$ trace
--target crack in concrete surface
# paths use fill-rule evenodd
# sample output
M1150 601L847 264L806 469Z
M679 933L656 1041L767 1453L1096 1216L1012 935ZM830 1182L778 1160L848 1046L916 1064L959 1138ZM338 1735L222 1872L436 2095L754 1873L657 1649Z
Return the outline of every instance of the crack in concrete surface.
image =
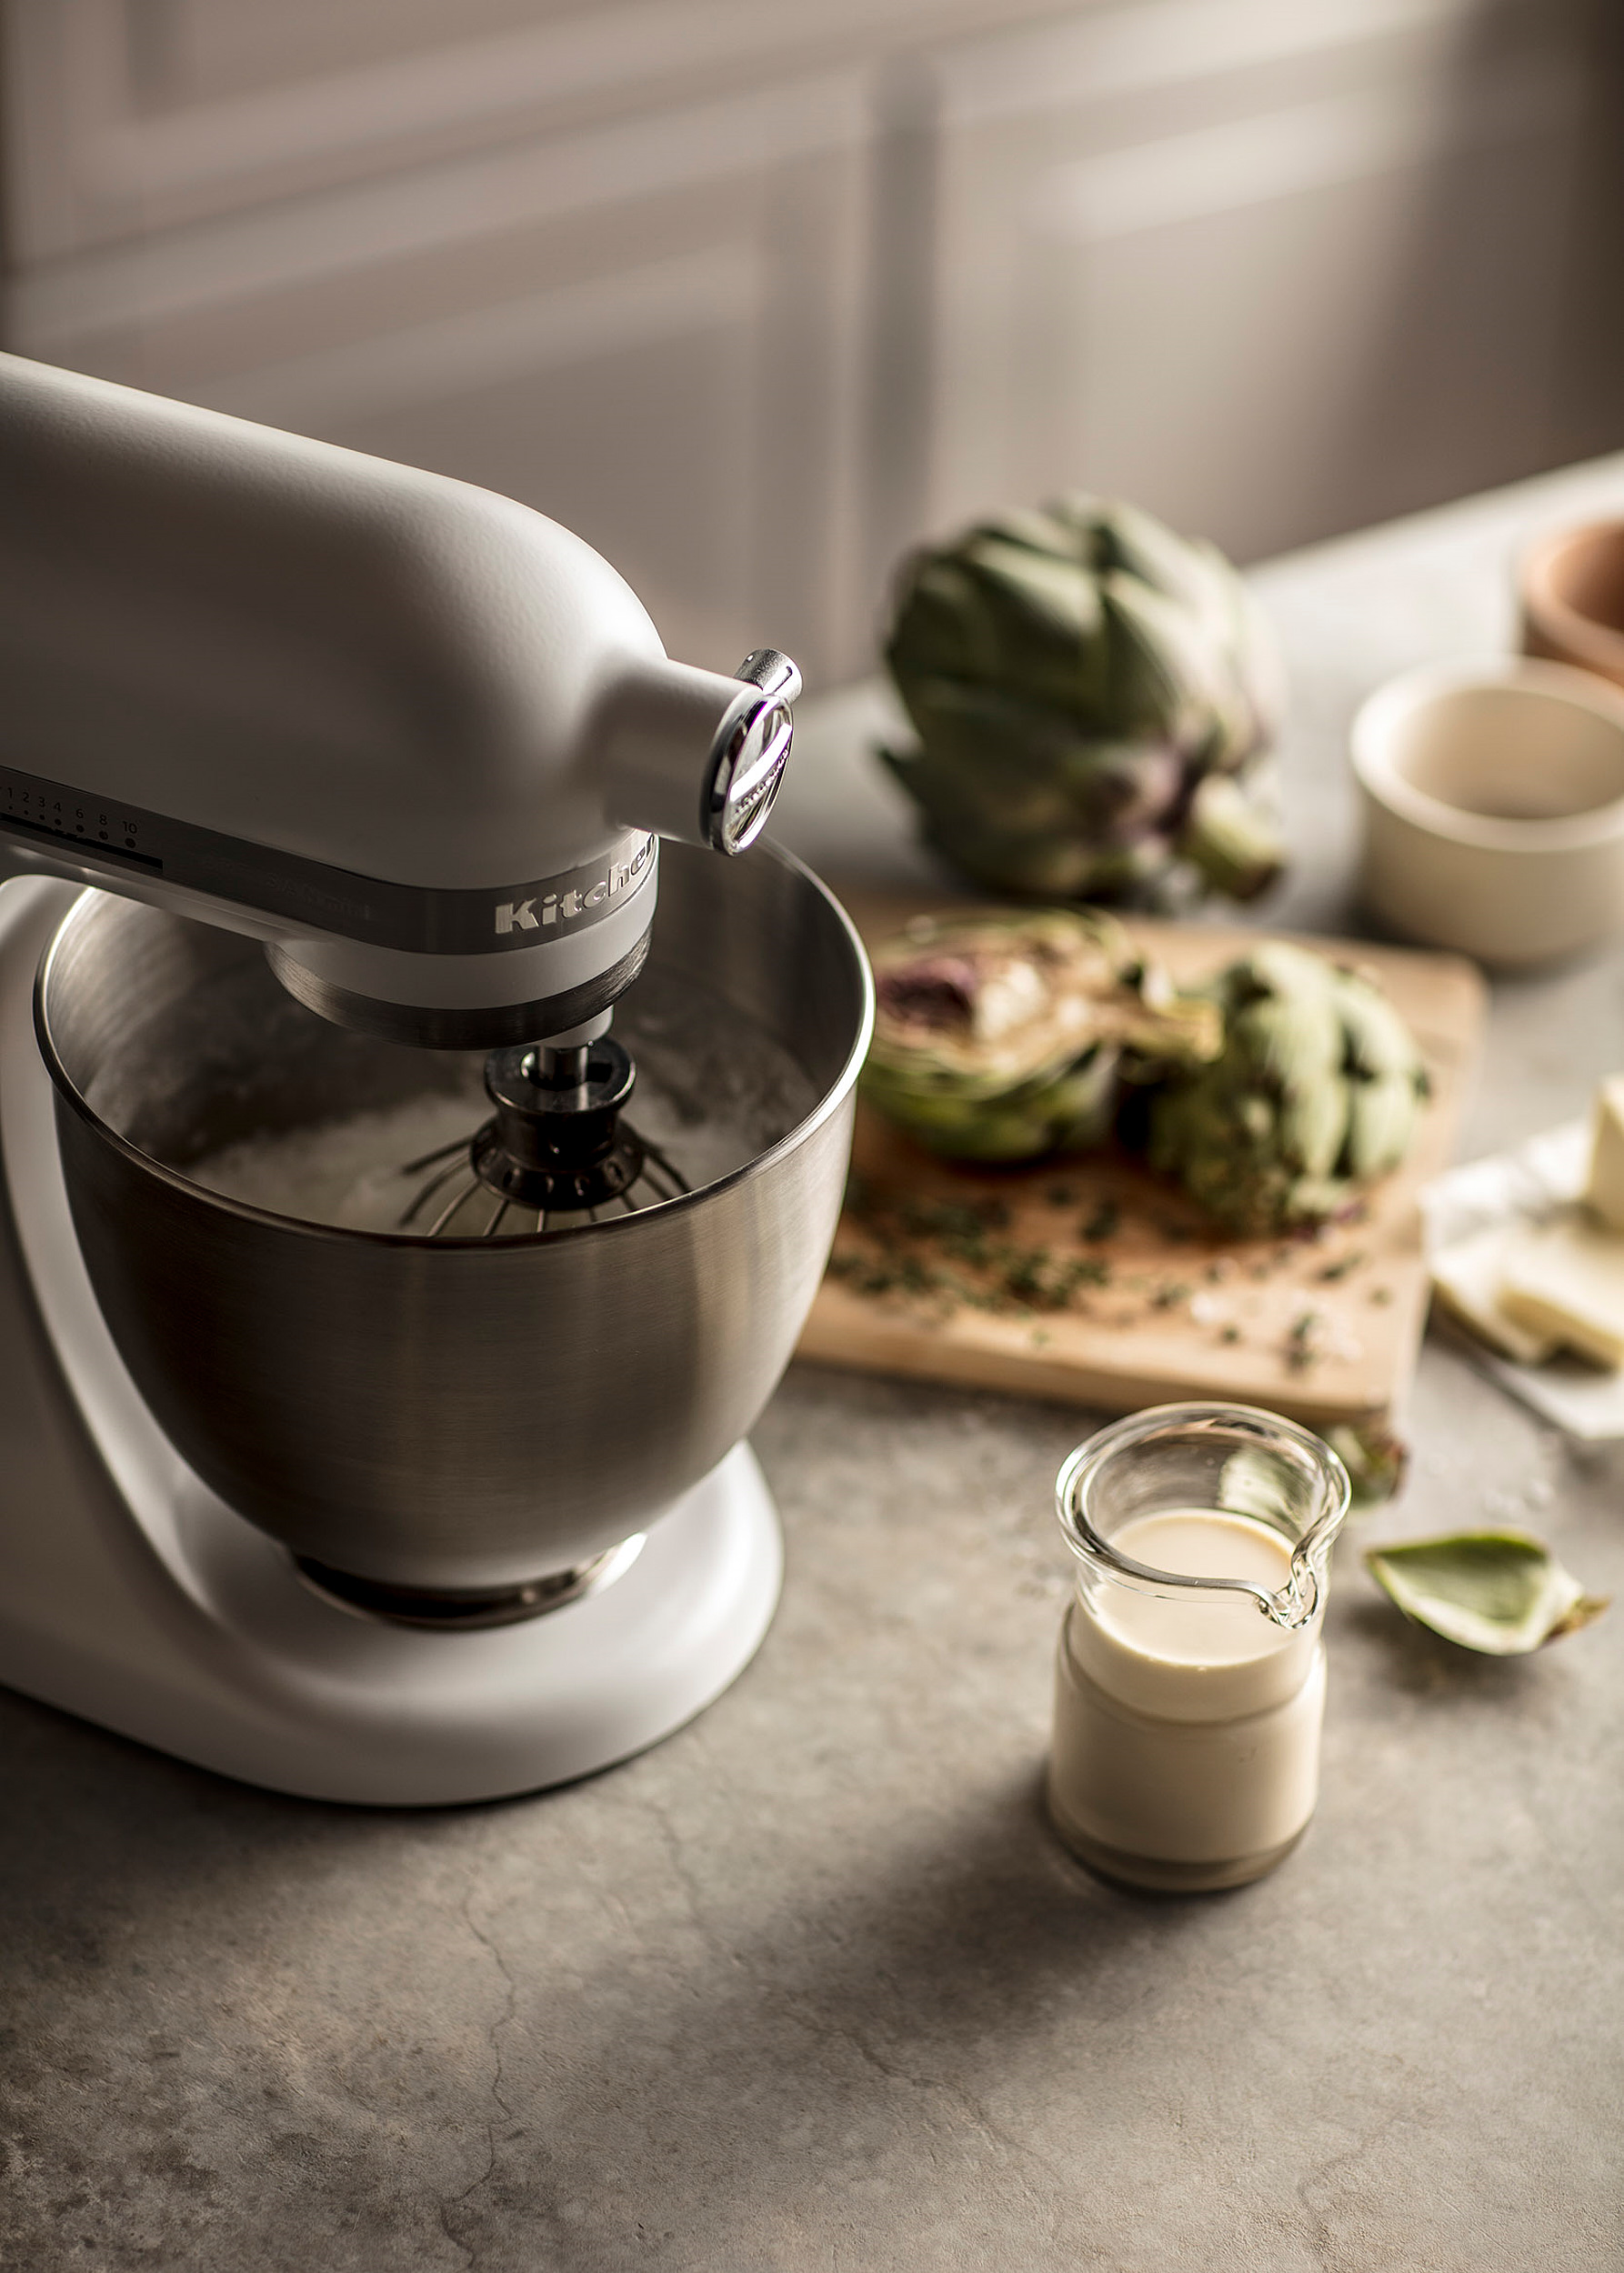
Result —
M1293 2189L1308 2224L1302 2237L1321 2273L1369 2273L1368 2261L1362 2246L1356 2257L1348 2257L1327 2212L1311 2197L1335 2189L1337 2175L1358 2166L1406 2119L1408 2110L1394 2108L1340 2148L1314 2163L1297 2180Z
M1013 2134L994 2118L982 2099L964 2087L938 2075L922 2074L882 2056L857 2025L827 2018L808 2009L805 1998L784 1998L784 2008L810 2036L848 2047L876 2073L917 2093L936 2095L961 2109L986 2141L1002 2150L1006 2168L1025 2199L1038 2211L1051 2240L1058 2243L1061 2238L1062 2210L1058 2203L1045 2199L1020 2165L1030 2164L1063 2187L1068 2183L1068 2175L1023 2138Z
M471 1885L465 1892L458 1913L468 1932L495 1966L504 1986L503 2008L485 2032L493 2064L488 2095L509 2125L515 2122L515 2111L503 2088L506 2075L501 2037L516 2014L517 1983L496 1939L481 1927L473 1914L474 1890ZM439 2220L447 2239L464 2252L467 2273L479 2262L479 2251L453 2228L453 2213L491 2182L498 2158L495 2118L487 2118L486 2125L486 2167L462 2190L436 2198Z
M690 1922L706 1940L712 1938L705 1914L706 1904L703 1890L687 1859L685 1847L672 1820L669 1807L650 1794L644 1794L642 1806L657 1825L676 1880L683 1893Z

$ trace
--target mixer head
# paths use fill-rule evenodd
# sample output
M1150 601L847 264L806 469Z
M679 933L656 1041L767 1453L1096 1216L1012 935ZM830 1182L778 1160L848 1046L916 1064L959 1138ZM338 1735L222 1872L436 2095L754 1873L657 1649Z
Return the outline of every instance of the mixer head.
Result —
M633 982L647 953L662 837L730 856L748 847L765 823L787 758L799 673L777 650L757 649L729 676L672 660L633 591L589 546L536 512L470 486L11 356L0 357L0 676L7 689L0 834L8 865L88 883L259 939L287 992L333 1023L383 1040L478 1052L566 1036L600 1019Z
M624 1214L688 1192L690 1186L667 1155L622 1117L637 1081L630 1055L606 1034L594 1042L493 1050L486 1059L484 1083L495 1112L466 1141L459 1137L406 1164L400 1172L408 1178L431 1171L398 1217L401 1230L423 1229L431 1237L471 1233L484 1207L483 1237L495 1237L505 1228L546 1231L550 1217L582 1216L596 1223L602 1209Z

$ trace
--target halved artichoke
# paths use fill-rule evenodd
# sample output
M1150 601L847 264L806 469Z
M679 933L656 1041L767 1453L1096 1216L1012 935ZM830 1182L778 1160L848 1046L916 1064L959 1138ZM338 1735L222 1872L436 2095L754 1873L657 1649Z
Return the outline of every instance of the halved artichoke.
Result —
M1138 956L1119 926L1099 913L1053 910L919 919L876 950L877 1029L860 1086L875 1107L927 1147L953 1158L1015 1162L1098 1145L1111 1132L1122 1080L1146 1077L1168 1064L1191 1065L1216 1053L1223 1026L1217 1005L1178 996L1167 976Z
M903 562L885 657L919 739L917 747L879 753L923 810L927 836L970 876L1000 890L1044 899L1168 899L1193 883L1246 900L1277 874L1284 856L1266 755L1278 725L1282 679L1273 639L1240 578L1211 545L1181 538L1138 508L1079 496L986 522Z
M1409 1148L1429 1082L1417 1046L1398 1013L1371 980L1298 946L1272 941L1242 956L1198 991L1223 1012L1225 1041L1218 1056L1193 1070L1173 1072L1149 1101L1149 1164L1178 1177L1194 1197L1231 1230L1254 1235L1322 1220L1344 1210L1362 1186L1397 1167Z

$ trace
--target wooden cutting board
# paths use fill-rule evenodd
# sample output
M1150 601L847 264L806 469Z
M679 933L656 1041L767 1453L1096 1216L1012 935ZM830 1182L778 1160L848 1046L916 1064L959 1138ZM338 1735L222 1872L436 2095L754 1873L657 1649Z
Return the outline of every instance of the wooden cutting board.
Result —
M1408 1161L1369 1193L1354 1217L1306 1236L1245 1240L1222 1236L1181 1189L1117 1152L1056 1160L1020 1169L963 1168L934 1158L859 1105L851 1187L830 1266L799 1343L801 1357L857 1369L989 1387L1117 1411L1196 1396L1261 1405L1316 1424L1384 1417L1402 1398L1412 1373L1428 1304L1416 1194L1450 1158L1459 1114L1480 1045L1487 994L1477 967L1457 957L1353 942L1306 938L1302 944L1369 971L1408 1022L1428 1063L1433 1086ZM1129 920L1129 934L1184 982L1229 962L1266 935L1242 928ZM920 899L852 898L849 911L870 944L935 904Z

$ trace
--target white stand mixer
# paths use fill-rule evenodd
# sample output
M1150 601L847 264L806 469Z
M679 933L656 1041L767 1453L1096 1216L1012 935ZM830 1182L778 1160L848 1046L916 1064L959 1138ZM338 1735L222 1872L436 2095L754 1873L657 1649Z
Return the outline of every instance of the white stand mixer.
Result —
M759 831L787 753L793 668L772 656L745 686L663 664L643 648L607 741L613 760L567 754L543 789L567 816L560 859L519 858L473 890L466 833L449 861L448 896L498 907L490 940L439 936L419 955L393 938L318 934L246 862L243 897L227 900L145 851L167 826L148 754L128 776L142 791L144 866L127 858L122 822L105 855L81 813L118 791L93 748L61 790L82 817L54 824L36 752L1 770L15 864L36 871L0 884L0 1147L5 1176L0 1259L0 1423L7 1458L0 1501L0 1680L195 1763L281 1790L343 1802L416 1806L488 1798L568 1780L633 1754L686 1721L733 1680L756 1650L775 1608L783 1567L777 1517L752 1453L738 1440L696 1477L678 1471L647 1527L581 1563L584 1576L542 1614L471 1630L431 1631L355 1607L313 1583L284 1545L212 1489L154 1415L104 1314L64 1167L65 1109L34 1029L36 971L85 881L266 939L276 975L302 999L340 1023L408 1036L415 1019L471 1046L526 1035L537 1009L566 1003L578 1016L556 1040L585 1046L640 962L653 899L653 859L628 883L596 956L581 952L593 930L549 938L536 910L592 898L566 877L637 845L639 825L733 853ZM813 1132L826 1163L786 1311L803 1308L827 1248L867 1015L863 1003ZM145 398L13 364L25 395L50 418L58 395L142 426ZM161 426L196 418L209 449L230 458L233 423L155 405ZM526 1240L540 1272L590 1233L577 1225ZM235 836L267 788L238 783L213 799L212 822L236 801ZM271 436L273 453L310 453L318 486L343 455ZM631 1264L645 1216L598 1227ZM613 575L568 538L566 568L593 563L584 583ZM396 860L396 879L425 898L425 867ZM602 671L582 706L602 717ZM436 817L426 798L422 842L432 848ZM399 1579L390 1547L371 1577ZM631 596L616 589L621 645ZM274 811L262 841L286 844ZM798 1322L771 1359L775 1379ZM641 898L641 935L624 920Z

